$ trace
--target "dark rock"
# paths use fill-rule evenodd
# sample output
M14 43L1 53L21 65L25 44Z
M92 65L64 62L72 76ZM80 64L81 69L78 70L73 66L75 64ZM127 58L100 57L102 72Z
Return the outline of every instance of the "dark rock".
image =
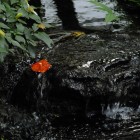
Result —
M134 0L117 0L118 2L118 4L121 8L122 6L122 8L125 12L127 16L128 14L128 19L129 17L132 21L133 22L134 22L136 26L136 24L139 25L140 21L139 23L140 19L140 15L139 17L140 9L140 2L138 0L134 1L136 0L132 1Z
M49 129L50 129L49 125L50 125L49 121L47 119L46 115L39 116L37 113L33 112L34 113L29 113L23 110L21 110L7 103L6 100L0 99L0 136L1 140L2 138L8 140L37 140L42 138L43 140L44 134L46 137L48 130Z
M12 102L17 105L25 107L29 109L35 109L39 111L48 112L53 115L58 117L63 116L89 116L93 115L101 114L104 106L104 110L107 105L112 103L119 102L123 105L129 106L137 108L140 102L140 34L131 32L126 33L119 33L105 34L103 33L99 35L95 34L91 35L86 35L77 39L68 40L55 46L51 51L47 53L47 57L52 65L54 67L44 74L36 74L27 69L24 73L21 79L15 88L12 94Z
M22 73L26 67L30 64L28 64L22 59L18 57L14 57L9 55L6 59L5 62L1 63L0 66L0 97L4 97L8 100L10 97L11 92L19 80L21 75L22 75Z

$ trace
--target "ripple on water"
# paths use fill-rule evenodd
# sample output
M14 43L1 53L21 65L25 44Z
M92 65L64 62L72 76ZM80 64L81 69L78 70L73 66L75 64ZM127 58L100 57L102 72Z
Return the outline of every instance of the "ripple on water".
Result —
M102 26L106 26L110 24L112 23L106 23L104 20L106 13L107 12L102 11L97 9L97 6L96 6L88 1L88 0L85 1L81 0L73 0L77 14L78 19L81 25L84 26L88 26L92 28L93 25L93 27L98 26L98 27ZM45 6L45 17L49 23L52 23L58 25L56 26L60 26L61 25L61 21L59 19L56 15L56 8L54 4L53 5L53 0L42 0L42 2ZM107 5L109 7L113 9L115 9L117 4L115 0L104 0L103 3ZM129 24L129 22L124 19L120 19L122 20L117 23L119 24L125 26ZM115 11L117 15L123 15L122 11Z

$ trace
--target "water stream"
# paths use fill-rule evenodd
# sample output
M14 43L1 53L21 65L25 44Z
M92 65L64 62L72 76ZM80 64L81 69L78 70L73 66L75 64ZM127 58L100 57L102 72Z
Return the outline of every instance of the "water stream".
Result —
M124 104L119 103L121 102L115 102L117 103L109 104L106 108L104 104L102 106L102 114L106 117L92 115L92 113L87 117L90 119L86 120L81 118L61 118L61 117L52 122L48 127L47 125L47 132L45 129L45 135L43 132L42 138L39 140L131 140L135 138L135 139L139 140L140 138L140 106L137 108L130 107ZM38 76L39 84L39 89L41 94L40 97L41 97L43 93L43 89L45 88L46 80L43 76L39 74ZM36 114L32 115L36 118L39 118Z
M61 120L52 126L50 128L48 132L41 140L115 140L123 140L140 139L140 120L139 116L140 108L135 109L124 105L123 106L118 102L119 103L114 103L112 106L108 105L108 106L105 110L103 107L103 114L107 117L104 119L99 119L95 118L90 122L86 122L80 121L78 122L73 120L72 122L64 122ZM79 21L82 26L90 26L88 27L97 26L106 26L110 24L112 23L105 23L104 19L105 15L105 12L100 11L95 8L97 7L86 0L74 0L74 2ZM48 22L51 23L55 24L57 26L61 26L61 22L57 16L56 15L56 10L55 6L52 1L53 0L42 0L42 3L44 3L45 11L45 16ZM124 13L120 12L121 11L116 11L118 15L124 16L117 24L121 25L121 29L122 28L131 24L131 21L125 19ZM114 1L108 0L104 0L104 3L108 5L110 7L114 9L117 9L117 3Z

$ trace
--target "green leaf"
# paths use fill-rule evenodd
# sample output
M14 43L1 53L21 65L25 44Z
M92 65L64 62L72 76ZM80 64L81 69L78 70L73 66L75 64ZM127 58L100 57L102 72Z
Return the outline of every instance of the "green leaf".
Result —
M7 25L1 22L0 23L0 28L9 29L10 29Z
M38 23L41 23L41 20L39 16L34 14L29 14L29 17L34 20Z
M29 56L35 57L35 49L37 49L37 44L38 40L42 40L43 41L50 47L52 43L52 41L46 33L40 32L38 33L39 30L38 29L37 25L38 23L42 23L41 18L37 15L33 13L28 12L28 9L29 5L27 4L27 0L0 0L0 19L2 19L6 22L0 22L0 29L4 30L5 34L5 37L0 37L0 61L3 61L5 57L8 53L11 53L13 55L17 54L14 52L16 52L22 55L24 54L23 52L24 50L26 55L27 53L31 55ZM16 19L16 15L19 13L22 13L22 17ZM33 26L27 26L27 23L31 22L29 21L33 22ZM51 27L50 25L46 23L46 24L48 28ZM21 48L23 51L20 50Z
M24 31L24 32L26 39L32 40L33 39L32 36L32 30L26 27Z
M118 18L110 8L105 5L101 3L96 0L91 0L89 1L97 6L97 9L107 12L105 19L105 22L111 22L115 20L118 20Z
M16 19L12 17L9 17L6 21L7 23L11 23L16 22Z
M109 13L113 13L113 11L111 9L107 9L102 7L98 7L99 10Z
M11 36L11 33L6 33L6 36L5 37L7 41L11 44L12 39L13 40Z
M20 8L17 12L18 13L22 13L22 16L28 19L29 18L29 14L28 13L24 8Z
M6 9L4 5L2 4L0 4L0 10L5 11L6 11Z
M4 60L4 59L8 53L8 49L7 44L5 40L6 39L1 39L0 37L0 62L3 62Z
M107 14L105 18L105 22L111 22L117 19L116 14L115 16L112 12L112 14Z
M20 2L23 8L26 9L27 9L28 6L26 0L21 0Z
M0 37L0 47L3 48L7 49L7 44L5 39L6 38Z
M6 13L7 17L8 17L14 14L14 10L13 7L12 7L6 2L3 3L6 9Z
M34 36L40 40L42 40L46 45L47 43L48 47L52 47L51 46L53 43L49 36L45 33L43 32L37 32L39 33L35 33Z
M34 47L38 45L37 44L36 41L32 40L28 40L29 45L34 46Z
M0 46L0 53L8 53L7 49L3 46L4 47Z
M34 58L35 58L35 54L36 50L35 47L28 46L28 50L31 57Z
M3 62L7 54L8 53L0 53L0 62Z
M19 42L18 42L12 38L10 33L5 35L7 36L6 37L7 41L15 47L17 47L25 51L27 51L26 48L20 45Z
M11 5L17 3L19 1L15 0L11 0Z
M1 20L6 17L2 14L1 14L0 15ZM1 12L0 10L0 14Z
M17 30L20 32L24 32L25 28L25 26L24 26L20 23L16 23Z
M19 44L17 41L13 40L11 42L13 46L19 47L21 49L25 51L26 51L26 48Z
M19 22L23 24L27 24L24 20L18 19Z
M16 35L15 39L19 42L23 42L25 44L26 41L25 41L24 37L17 35Z
M37 24L33 24L32 28L34 31L35 33L39 28L37 26Z

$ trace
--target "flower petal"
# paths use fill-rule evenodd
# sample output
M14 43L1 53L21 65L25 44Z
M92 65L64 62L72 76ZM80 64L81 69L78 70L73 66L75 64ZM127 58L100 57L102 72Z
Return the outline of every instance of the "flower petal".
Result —
M43 59L31 65L31 69L36 72L40 72L43 73L49 70L52 66L46 59Z

